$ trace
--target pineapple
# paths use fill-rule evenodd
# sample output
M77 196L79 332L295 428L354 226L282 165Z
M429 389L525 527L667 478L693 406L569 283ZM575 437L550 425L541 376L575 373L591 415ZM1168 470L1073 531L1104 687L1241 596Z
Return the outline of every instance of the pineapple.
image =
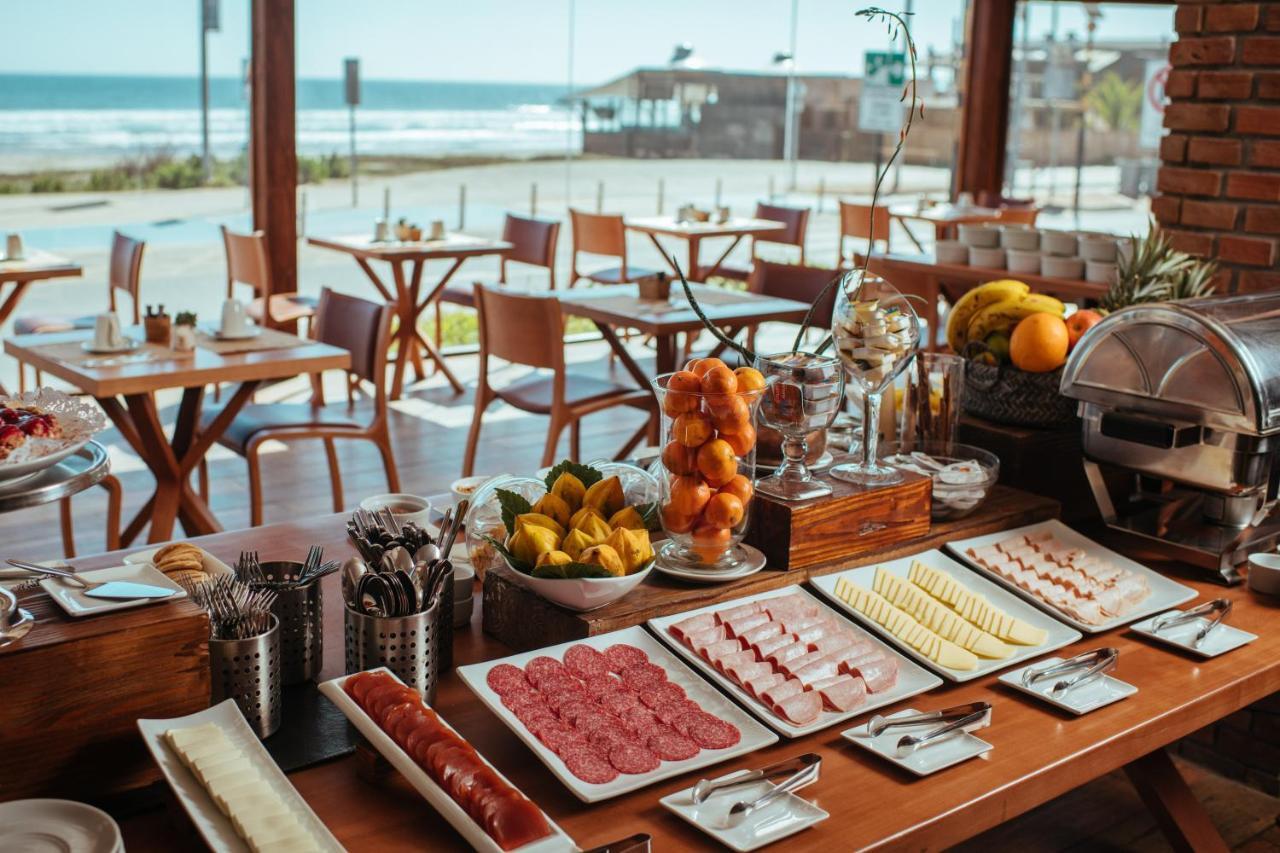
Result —
M1152 221L1149 233L1144 237L1129 237L1131 252L1118 260L1117 281L1101 299L1100 307L1109 312L1131 305L1148 302L1171 301L1208 296L1214 292L1213 278L1217 271L1215 263L1175 250L1168 236Z

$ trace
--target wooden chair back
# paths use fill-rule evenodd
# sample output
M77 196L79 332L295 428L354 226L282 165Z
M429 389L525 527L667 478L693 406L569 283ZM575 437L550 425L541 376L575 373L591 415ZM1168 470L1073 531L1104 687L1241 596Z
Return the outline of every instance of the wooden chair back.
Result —
M888 248L890 237L890 215L887 207L846 202L842 200L839 203L840 225L840 241L842 250L845 237L865 239L873 237L877 240L883 240Z
M267 258L265 236L261 230L246 234L234 233L225 226L221 226L227 262L227 299L232 298L234 294L234 287L237 283L250 285L253 289L255 298L265 296L271 292L269 267Z
M755 259L747 288L752 292L762 295L799 301L808 304L813 304L832 281L845 273L841 270L818 267L777 263ZM830 328L837 290L833 286L822 298L812 316L810 326L817 328Z
M481 371L487 373L489 356L493 356L513 364L553 370L563 375L564 360L563 323L558 298L521 294L485 286L477 282L474 287L479 329L479 344Z
M1006 207L999 210L998 221L1002 223L1035 226L1040 210L1034 207Z
M339 293L326 287L322 289L314 320L312 337L319 342L347 350L352 358L348 372L375 386L375 397L380 407L385 402L386 364L392 313L392 306Z
M612 214L594 214L570 208L570 213L573 236L573 252L575 257L579 252L621 258L625 264L626 251L626 242L624 221L622 215Z
M550 289L555 290L555 267L560 221L521 217L508 213L505 218L502 239L514 247L502 257L500 269L500 281L505 282L507 261L513 261L547 269L550 276Z
M807 229L807 224L810 212L809 208L797 208L758 202L755 212L755 218L783 223L786 226L782 230L757 238L757 242L765 242L796 246L801 249L802 257Z
M145 245L144 241L135 240L115 230L114 234L108 274L109 288L109 306L111 311L117 311L116 290L123 290L129 295L132 302L133 321L135 325L141 322L141 317L139 296L140 290L140 271Z

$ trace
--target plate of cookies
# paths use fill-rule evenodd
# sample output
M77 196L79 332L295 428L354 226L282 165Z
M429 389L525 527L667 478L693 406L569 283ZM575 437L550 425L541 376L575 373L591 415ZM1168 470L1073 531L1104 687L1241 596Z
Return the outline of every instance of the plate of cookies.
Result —
M128 564L150 564L174 581L186 587L201 583L223 574L233 574L232 568L208 552L188 542L173 542L156 548L127 555L123 561Z

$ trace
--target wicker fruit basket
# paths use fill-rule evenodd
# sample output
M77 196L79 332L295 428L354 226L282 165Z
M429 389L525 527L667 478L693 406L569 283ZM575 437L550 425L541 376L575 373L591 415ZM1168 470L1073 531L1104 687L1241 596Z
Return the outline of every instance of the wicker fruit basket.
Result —
M966 366L965 391L962 407L967 414L997 423L1038 428L1061 428L1071 426L1077 422L1076 403L1058 392L1063 369L1042 373L1026 372L1007 365L993 366L970 360Z

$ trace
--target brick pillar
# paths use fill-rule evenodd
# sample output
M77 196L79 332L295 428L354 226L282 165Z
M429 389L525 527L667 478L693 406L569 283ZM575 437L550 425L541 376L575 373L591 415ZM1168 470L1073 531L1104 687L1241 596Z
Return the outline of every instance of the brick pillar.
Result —
M1157 220L1171 233L1176 248L1219 259L1230 291L1280 290L1280 97L1280 0L1253 2L1201 2L1179 0L1174 20L1179 39L1170 47L1171 72L1165 89L1170 99L1164 122L1170 132L1161 145L1161 164L1152 210Z

